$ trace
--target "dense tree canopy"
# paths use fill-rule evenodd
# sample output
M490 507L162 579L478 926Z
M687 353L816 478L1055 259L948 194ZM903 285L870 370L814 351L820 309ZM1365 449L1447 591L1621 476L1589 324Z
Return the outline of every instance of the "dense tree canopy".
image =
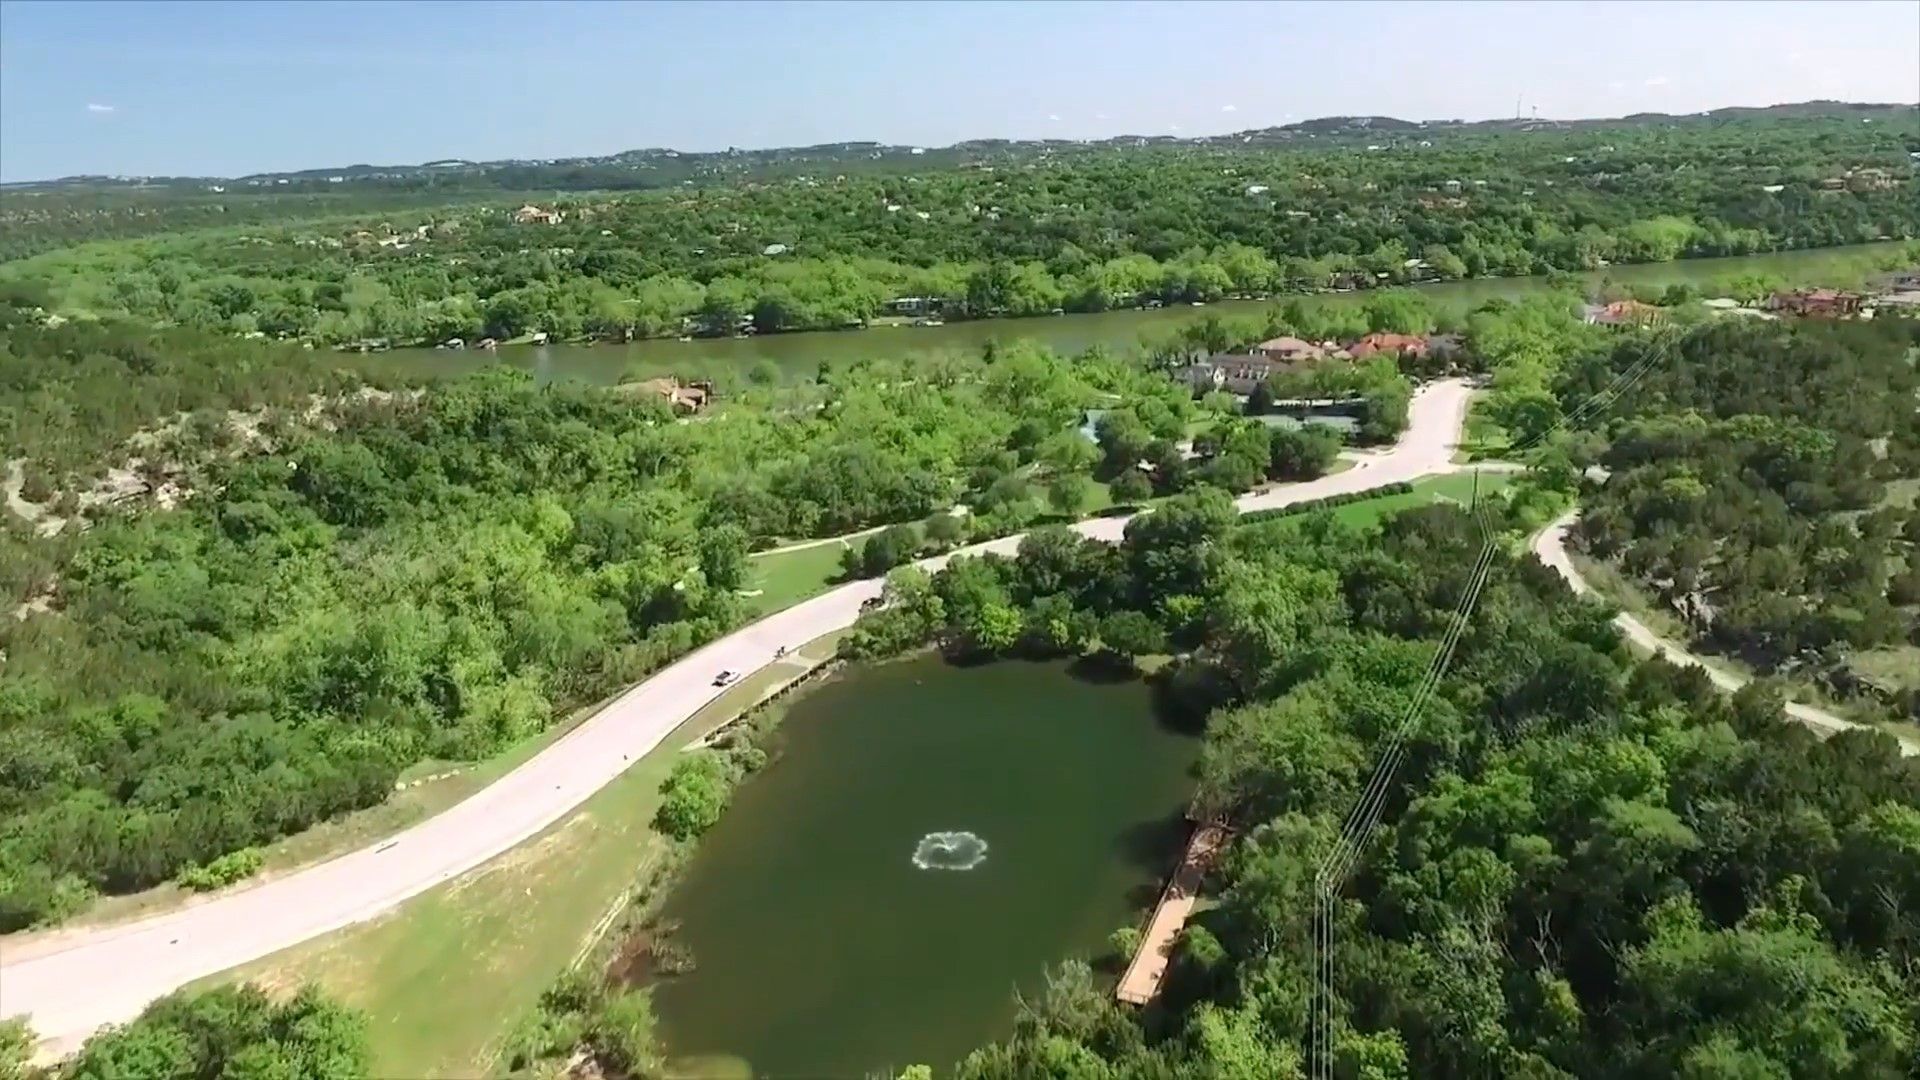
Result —
M1574 598L1552 572L1501 547L1446 677L1413 726L1378 829L1363 846L1337 910L1333 973L1336 1076L1896 1076L1911 1068L1920 1020L1916 914L1920 771L1886 737L1855 732L1824 742L1783 718L1779 701L1756 688L1725 698L1698 672L1631 658L1601 606ZM1014 557L958 560L933 578L903 571L848 644L856 654L901 647L930 636L957 651L1061 653L1092 645L1034 629L1081 622L1123 654L1166 639L1192 654L1164 678L1172 703L1208 710L1197 808L1232 822L1238 833L1207 891L1220 900L1183 933L1162 1003L1136 1021L1082 965L1066 964L1023 1009L1013 1037L972 1054L957 1071L966 1078L1305 1077L1315 873L1447 627L1484 533L1461 507L1406 510L1369 535L1320 516L1235 525L1219 494L1199 491L1136 523L1118 547L1036 532ZM1486 505L1496 528L1510 528L1502 507Z
M70 913L91 891L127 891L173 878L211 882L248 863L214 860L387 797L400 770L421 760L480 758L540 731L565 711L627 684L742 620L749 547L935 516L948 542L1018 529L1044 508L1036 476L1057 487L1086 477L1094 452L1077 430L1088 404L1143 410L1179 430L1200 411L1188 394L1153 371L1097 354L1071 360L1013 347L992 358L840 368L804 386L745 390L697 422L677 422L658 398L578 385L544 386L501 368L411 394L345 398L321 425L295 408L272 442L194 457L183 505L169 513L99 513L93 526L38 540L8 512L9 598L43 607L0 622L0 929ZM69 458L58 439L41 458L36 433L73 430L62 407L94 385L92 374L39 385L14 433L36 475ZM30 324L0 340L22 374L67 372L71 345L98 339ZM124 429L169 406L244 404L215 385L181 390L171 401L93 406ZM870 544L877 573L910 552L920 533L900 525ZM135 385L165 386L178 342L165 336L135 344L156 356ZM111 336L89 364L103 381L120 369ZM959 501L973 508L964 519L943 513ZM95 447L108 439L89 431L72 437Z
M1915 545L1920 534L1910 496L1920 484L1920 422L1912 405L1920 383L1912 358L1920 323L1883 318L1870 323L1718 324L1681 335L1629 340L1585 356L1566 368L1546 406L1568 412L1620 373L1645 372L1606 416L1587 416L1570 448L1607 469L1610 477L1588 494L1577 537L1592 556L1614 562L1708 644L1771 670L1807 670L1840 693L1857 688L1848 658L1865 651L1904 645L1920 634ZM1884 687L1910 709L1916 686Z
M937 297L949 317L1101 310L1149 302L1202 302L1230 295L1521 274L1910 237L1920 231L1906 154L1914 137L1909 123L1828 118L1430 138L1404 134L1370 145L1302 137L1281 145L1083 149L879 173L848 168L763 182L719 183L618 197L578 195L542 205L561 219L521 220L508 205L480 204L311 221L165 236L52 252L8 266L5 277L51 282L61 310L128 313L197 327L335 342L376 339L412 342L543 332L564 337L733 332L746 321L762 332L843 325L886 313L893 297Z
M51 1074L61 1080L202 1080L209 1078L328 1078L332 1080L359 1080L372 1075L365 1017L329 1001L310 988L281 1003L251 985L172 995L153 1004L131 1023L96 1035Z

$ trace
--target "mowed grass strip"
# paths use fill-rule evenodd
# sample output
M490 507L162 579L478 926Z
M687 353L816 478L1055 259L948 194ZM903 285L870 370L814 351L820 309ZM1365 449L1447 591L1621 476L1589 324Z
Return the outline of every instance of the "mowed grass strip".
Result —
M843 553L847 547L845 543L834 542L783 552L771 552L751 558L751 577L746 588L755 594L746 598L754 614L763 615L784 609L826 591L834 585L841 574ZM852 544L864 544L864 538L851 540Z
M1469 473L1458 473L1424 478L1414 482L1412 491L1380 496L1347 503L1325 511L1343 524L1363 528L1375 525L1388 516L1399 511L1443 501L1469 505L1475 494L1475 476ZM1488 473L1478 477L1478 493L1482 496L1493 495L1511 483L1510 474ZM1300 523L1319 511L1309 511L1277 519L1281 523Z
M653 861L665 856L669 842L652 828L661 785L681 750L749 709L771 690L800 672L800 664L782 663L749 675L681 726L661 745L543 834L374 921L336 932L207 980L204 985L250 980L285 992L312 981L369 1016L376 1075L402 1077L474 1076L488 1073L500 1039L533 1009L540 994L577 954L582 943ZM838 648L838 632L797 650L807 660L825 660Z

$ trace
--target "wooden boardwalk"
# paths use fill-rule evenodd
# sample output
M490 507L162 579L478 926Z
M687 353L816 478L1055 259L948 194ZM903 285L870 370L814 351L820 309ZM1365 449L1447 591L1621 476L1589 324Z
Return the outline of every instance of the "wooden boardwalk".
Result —
M1116 989L1116 999L1127 1004L1144 1005L1157 996L1166 972L1174 944L1192 913L1203 877L1223 846L1228 834L1222 826L1205 825L1196 829L1190 839L1180 864L1168 882L1149 922L1139 948L1126 969Z

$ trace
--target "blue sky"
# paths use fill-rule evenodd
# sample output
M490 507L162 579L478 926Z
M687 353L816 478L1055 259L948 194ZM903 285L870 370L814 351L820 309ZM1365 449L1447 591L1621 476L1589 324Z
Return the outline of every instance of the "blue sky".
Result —
M857 139L936 145L974 137L1096 137L1124 133L1216 133L1334 114L1387 114L1417 120L1511 115L1517 95L1543 116L1578 117L1828 98L1910 102L1920 98L1920 0L1855 3L1258 3L538 3L33 3L0 1L0 179L25 180L80 173L221 175L350 164L595 154L651 145L700 150Z

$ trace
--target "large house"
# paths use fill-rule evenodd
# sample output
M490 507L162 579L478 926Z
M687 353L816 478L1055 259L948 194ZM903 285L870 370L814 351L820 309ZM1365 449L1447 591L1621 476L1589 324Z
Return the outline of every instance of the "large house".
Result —
M1218 354L1189 365L1181 370L1180 376L1196 394L1222 390L1240 396L1248 396L1272 375L1298 370L1304 363L1284 361L1254 352L1254 354Z
M514 221L518 224L540 223L550 225L557 225L564 220L564 212L557 210L547 210L533 204L526 204L513 213Z
M945 299L941 297L927 296L904 296L889 300L886 305L890 314L901 316L924 316L941 314L945 306Z
M1616 328L1644 325L1661 320L1665 315L1659 307L1632 300L1621 300L1601 305L1585 305L1584 320L1587 324Z
M668 402L677 413L699 413L712 399L713 383L703 380L684 383L673 377L661 377L632 383L622 383L615 389L619 392L635 396L657 396Z
M1857 315L1862 308L1863 298L1859 295L1825 288L1776 293L1769 298L1768 309L1809 317L1837 318Z
M1283 336L1264 341L1253 347L1252 352L1268 359L1288 363L1297 363L1324 358L1329 352L1328 348L1296 337Z
M1429 341L1426 337L1385 332L1374 332L1361 338L1346 347L1346 351L1356 360L1383 353L1419 358L1425 357L1429 349Z

